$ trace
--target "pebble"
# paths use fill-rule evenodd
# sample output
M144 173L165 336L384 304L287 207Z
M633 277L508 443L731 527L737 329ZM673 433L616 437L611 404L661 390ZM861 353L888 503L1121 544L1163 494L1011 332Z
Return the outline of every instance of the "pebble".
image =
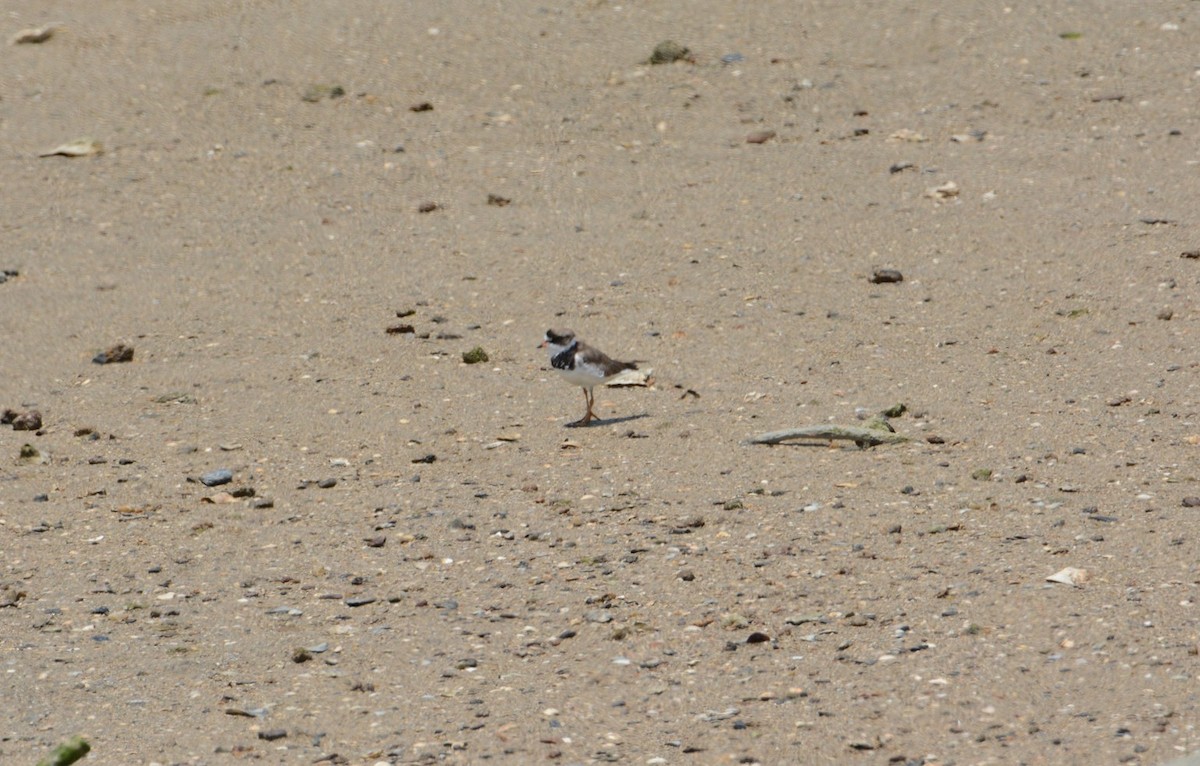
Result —
M233 481L233 472L228 469L217 469L201 475L200 482L206 486L211 487L222 485Z
M372 597L354 597L345 599L344 603L350 607L358 607L370 604L376 601L376 599Z
M110 348L97 354L92 358L93 363L104 365L104 364L121 363L131 362L134 357L134 347L123 344L116 344Z
M4 414L0 421L11 424L14 431L36 431L42 428L43 423L41 414L36 410L32 410L22 413L18 413L8 410Z
M260 739L268 741L273 741L287 737L287 733L285 729L272 729L259 732L257 736Z
M904 278L902 274L899 270L887 268L881 268L874 271L869 281L875 284L896 283L902 282Z
M1183 498L1181 503L1182 507L1190 508L1195 507L1200 507L1200 497L1196 496L1188 496Z
M336 478L329 477L321 480L316 483L319 488L326 489L332 488L336 486L338 482Z
M690 52L688 48L672 40L665 40L655 46L650 57L645 63L652 65L658 65L671 63L676 61L688 59Z

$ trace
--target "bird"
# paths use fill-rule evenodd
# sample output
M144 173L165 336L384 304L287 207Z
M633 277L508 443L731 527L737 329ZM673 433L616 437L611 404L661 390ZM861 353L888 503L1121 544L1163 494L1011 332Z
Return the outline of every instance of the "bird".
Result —
M546 331L544 339L538 348L549 348L551 367L561 374L566 381L583 388L587 410L582 418L566 425L573 426L583 426L598 418L593 411L594 400L593 387L608 382L625 371L638 369L636 362L625 362L614 360L598 349L578 339L574 331L567 329L551 329Z

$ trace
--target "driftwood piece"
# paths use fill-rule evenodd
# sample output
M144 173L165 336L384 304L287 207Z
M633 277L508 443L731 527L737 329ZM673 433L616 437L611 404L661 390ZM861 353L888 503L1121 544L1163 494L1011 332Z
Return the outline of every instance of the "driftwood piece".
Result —
M884 430L877 430L872 428L834 425L824 425L787 429L760 434L745 441L744 444L765 444L772 445L795 439L841 439L853 441L861 448L872 447L881 444L896 444L909 441L908 437Z

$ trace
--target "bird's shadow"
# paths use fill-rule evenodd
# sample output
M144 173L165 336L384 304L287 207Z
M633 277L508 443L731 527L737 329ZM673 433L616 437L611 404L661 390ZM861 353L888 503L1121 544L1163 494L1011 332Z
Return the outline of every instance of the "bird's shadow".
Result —
M566 428L588 428L618 424L650 417L648 413L641 413L641 414L618 417L606 419L594 419L588 423L582 423L577 421L565 424Z

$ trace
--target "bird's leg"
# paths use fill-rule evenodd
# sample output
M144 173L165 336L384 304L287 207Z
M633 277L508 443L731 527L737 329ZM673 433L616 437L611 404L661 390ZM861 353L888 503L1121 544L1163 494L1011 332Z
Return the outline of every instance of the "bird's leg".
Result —
M589 387L585 392L587 396L587 413L584 423L590 422L593 419L598 419L593 412L594 400L594 391Z
M585 387L583 389L587 409L584 418L579 421L579 425L586 425L594 418L593 409L593 396L591 390Z
M592 406L592 400L589 395L589 391L586 387L582 387L585 398L585 403L587 407L587 410L584 417L576 421L566 424L570 426L574 427L587 425L593 419Z

